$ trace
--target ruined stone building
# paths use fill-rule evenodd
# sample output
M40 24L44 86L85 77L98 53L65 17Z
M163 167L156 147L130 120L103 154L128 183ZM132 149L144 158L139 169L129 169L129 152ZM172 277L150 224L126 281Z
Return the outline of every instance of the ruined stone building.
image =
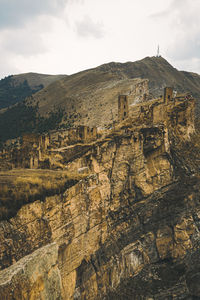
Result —
M97 136L97 128L95 127L91 128L87 126L82 125L74 128L69 129L68 134L68 136L69 144L73 144L79 142L83 143L90 142L94 140L96 140Z
M169 104L169 102L173 100L173 88L169 87L165 87L164 90L164 102L165 104Z
M22 137L22 147L25 148L36 148L41 150L39 151L45 151L48 147L50 143L50 140L48 135L42 135L31 133L27 133L29 134L24 134Z
M119 95L118 100L118 122L120 122L127 118L128 116L129 109L128 100L128 96L126 95Z
M22 146L18 154L17 153L18 159L15 161L20 161L22 165L22 167L34 169L42 165L39 163L42 161L42 157L45 152L47 149L50 143L49 137L48 135L30 134L24 134L22 138ZM18 157L21 156L21 159Z
M172 87L165 87L163 97L149 101L144 102L140 104L130 107L128 107L128 95L120 95L118 99L118 121L119 123L126 119L129 116L133 122L137 125L145 124L150 126L155 125L168 123L169 121L168 115L170 114L172 119L174 120L170 120L171 125L173 123L175 127L179 123L188 123L188 120L193 120L193 115L192 111L194 108L194 100L192 105L188 105L188 101L193 100L193 98L189 93L181 95L174 96ZM183 102L182 112L179 106L179 113L176 108L179 105L180 101ZM185 116L186 106L190 106L191 112L188 108L188 119ZM191 132L194 130L191 126ZM187 128L190 128L189 124Z
M69 146L80 144L76 146L81 147L81 144L86 144L97 140L101 134L101 138L109 134L105 129L103 134L97 133L97 127L92 127L81 125L67 130L53 131L49 135L29 134L24 134L22 138L22 143L21 147L15 147L7 153L1 153L0 158L0 166L6 167L5 161L9 162L9 168L30 168L32 169L49 167L51 159L50 149L56 149L65 148L69 151L75 151ZM148 101L129 106L129 94L123 94L118 96L118 125L125 120L128 119L123 126L127 123L138 126L144 125L147 126L167 125L168 122L178 128L177 124L181 123L186 124L192 133L193 129L188 123L188 120L193 120L193 112L192 114L193 105L188 105L189 101L193 99L190 94L178 95L175 96L171 87L165 87L163 96L161 98ZM177 111L177 108L182 101L182 105ZM185 111L188 111L188 118L184 117L186 116ZM173 119L169 121L169 114ZM186 109L187 104L191 109ZM114 132L116 127L114 125Z
M140 82L139 82L133 86L133 87L130 91L128 97L129 95L129 102L130 104L135 103L139 103L144 101L148 101L150 96L149 93L149 88L148 83L149 85L149 80L147 79L141 79Z

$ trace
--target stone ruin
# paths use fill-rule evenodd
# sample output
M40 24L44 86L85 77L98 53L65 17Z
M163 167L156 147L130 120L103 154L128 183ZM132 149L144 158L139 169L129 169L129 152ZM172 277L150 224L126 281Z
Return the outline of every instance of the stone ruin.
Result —
M124 120L124 119L128 117L129 108L128 101L128 96L126 95L119 95L118 98L118 121L119 123Z
M169 87L165 87L164 90L164 102L165 104L169 104L170 102L171 100L172 102L173 96L173 88Z
M41 167L43 167L44 161L43 156L45 152L46 152L48 148L50 143L49 136L47 135L42 135L31 133L27 133L22 136L22 142L20 147L14 147L9 151L7 153L7 160L9 163L9 168L18 168L18 167L35 169Z
M29 134L24 134L22 137L22 148L30 148L28 147L40 149L41 151L45 151L48 147L50 143L49 136L47 135L42 135L31 133L27 133Z
M119 95L118 100L118 123L120 123L129 117L134 119L138 119L140 123L152 125L153 124L165 123L167 119L167 115L169 111L175 111L176 106L181 102L186 102L186 104L188 100L194 100L192 96L188 93L180 95L175 94L172 87L164 87L164 94L161 98L143 102L135 106L129 107L128 102L128 95ZM177 118L180 118L181 112Z
M78 142L83 143L90 142L97 139L97 128L95 127L91 128L87 126L82 125L74 128L70 128L68 131L68 138L69 144L80 143Z
M87 126L81 125L67 130L55 132L54 139L52 132L50 135L28 134L24 134L22 137L22 144L20 148L15 147L10 151L3 151L0 154L0 168L8 168L4 166L9 166L9 168L14 168L18 167L23 168L30 168L32 169L49 167L49 163L48 156L52 153L53 149L66 148L71 145L82 144L86 144L95 141L99 138L96 127L91 128ZM175 127L179 122L186 123L188 122L185 116L185 109L189 99L193 100L191 94L175 95L172 87L166 87L164 90L164 94L161 98L143 102L129 107L129 95L118 95L118 125L127 119L131 119L129 121L136 125L146 125L153 126L159 124L164 124L169 121L168 115L174 116L173 123ZM183 102L183 106L182 112L176 109L180 102ZM192 110L195 108L191 104L191 111L187 119L192 119ZM191 133L193 129L191 125Z
M91 142L97 139L97 127L91 128L87 126L80 126L73 128L68 129L70 130L65 131L65 139L61 137L60 132L58 132L56 137L51 141L50 135L42 135L31 133L24 134L22 137L22 142L21 147L17 148L13 147L13 149L7 152L0 155L0 167L2 166L4 169L3 162L3 157L9 164L9 168L28 168L32 169L43 168L49 167L50 162L48 157L51 152L50 149L62 147L65 147L79 143L82 144Z
M150 99L149 90L149 86L148 88L149 82L149 80L147 79L141 79L139 83L135 84L131 90L129 91L128 95L129 103L140 103L144 101L148 101Z

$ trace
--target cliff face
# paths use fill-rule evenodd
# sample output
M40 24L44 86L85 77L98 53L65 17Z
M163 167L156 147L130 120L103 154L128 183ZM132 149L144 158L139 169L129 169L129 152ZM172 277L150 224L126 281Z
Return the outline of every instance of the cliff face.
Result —
M37 250L31 255L25 257L18 262L0 275L1 284L1 299L61 299L61 280L57 262L58 250L55 243L46 246Z
M184 143L190 144L189 136L194 130L193 118L194 102L178 103L173 109L160 106L160 113L155 113L159 108L150 108L153 123L142 126L133 125L133 120L125 122L119 129L100 141L90 145L87 152L67 165L69 170L87 167L91 175L57 196L48 197L43 201L39 200L22 207L12 219L0 223L0 257L2 270L0 274L0 299L184 299L194 299L200 296L198 283L200 279L199 246L200 240L199 171L196 164L191 165ZM165 117L161 123L159 117L162 110ZM184 139L183 147L180 141L182 135ZM198 152L196 144L194 154Z

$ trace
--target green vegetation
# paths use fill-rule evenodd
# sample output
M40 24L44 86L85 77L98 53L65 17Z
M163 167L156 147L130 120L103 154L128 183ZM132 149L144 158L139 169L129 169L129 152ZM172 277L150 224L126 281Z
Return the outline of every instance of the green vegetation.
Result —
M23 102L21 102L7 109L4 113L0 114L0 141L3 142L8 139L12 139L20 136L24 133L30 133L34 132L37 133L41 133L46 132L53 129L56 129L61 121L63 116L63 111L60 109L54 112L51 112L48 117L41 117L38 113L38 106L28 106Z
M20 103L8 109L4 112L5 113L0 114L0 140L3 142L8 139L16 138L25 132L30 132L35 128L36 122L36 117L37 109L33 107L27 106L23 103Z
M13 75L3 78L5 79L0 80L0 109L3 108L9 107L9 106L22 101L26 98L37 92L43 88L44 86L41 84L35 87L34 89L30 87L26 79L22 83L18 83L13 80Z
M47 132L50 130L58 128L59 123L62 121L63 115L64 114L63 110L59 108L58 110L54 112L50 112L49 116L46 118L39 116L37 119L36 125L35 128L35 132L40 133Z

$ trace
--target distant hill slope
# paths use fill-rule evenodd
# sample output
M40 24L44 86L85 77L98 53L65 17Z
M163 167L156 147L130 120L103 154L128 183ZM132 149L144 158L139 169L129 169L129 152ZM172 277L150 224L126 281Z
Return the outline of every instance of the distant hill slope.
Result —
M66 127L81 124L86 124L90 126L103 126L111 122L111 120L116 118L117 108L117 94L129 91L138 77L149 79L150 92L155 96L162 95L164 86L172 86L179 92L183 92L190 91L198 99L200 96L200 77L198 74L177 70L162 57L147 57L139 61L123 63L117 63L113 62L99 66L99 67L83 71L60 79L55 81L30 97L23 103L6 111L0 115L0 138L3 140L12 136L13 137L20 135L23 131L37 131L41 132L56 128L60 125ZM2 133L5 128L5 122L12 135Z
M84 124L102 126L106 123L111 120L111 108L116 114L117 106L117 94L130 86L132 79L141 78L145 78L149 79L149 84L150 92L155 96L162 95L164 87L171 86L180 93L190 91L195 97L200 98L200 76L197 74L177 70L162 57L147 57L139 61L123 63L116 63L112 62L101 66L74 74L55 82L35 95L32 100L32 103L38 103L39 111L43 116L59 107L63 109L72 120L77 124ZM74 118L77 114L78 118Z
M138 77L143 78L149 78L149 87L151 92L154 96L158 96L163 93L163 88L167 86L171 86L179 92L191 91L196 98L200 97L200 75L191 72L179 71L175 68L166 60L161 56L159 57L147 57L141 60L135 62L119 63L114 63L114 62L102 65L103 66L97 67L101 70L106 72L107 71L111 72L125 75L129 78L134 78Z
M45 87L52 83L53 82L62 79L62 78L68 76L66 75L54 75L44 74L29 72L30 73L26 73L15 75L13 75L13 79L15 82L16 83L21 83L25 81L23 80L27 80L28 83L31 88L34 88L41 84Z
M26 98L37 92L51 83L64 77L64 75L49 75L33 73L24 73L26 74L13 75L6 77L5 78L0 80L0 109L5 108L18 102L22 101Z
M119 93L127 93L141 80L136 78L130 79L124 75L107 71L105 72L97 68L75 74L64 78L53 83L36 94L26 102L34 106L37 102L39 112L41 116L45 117L57 109L62 109L64 117L63 126L65 121L78 125L79 124L83 124L91 126L103 126L111 121L112 116L115 120L117 113L117 98Z

